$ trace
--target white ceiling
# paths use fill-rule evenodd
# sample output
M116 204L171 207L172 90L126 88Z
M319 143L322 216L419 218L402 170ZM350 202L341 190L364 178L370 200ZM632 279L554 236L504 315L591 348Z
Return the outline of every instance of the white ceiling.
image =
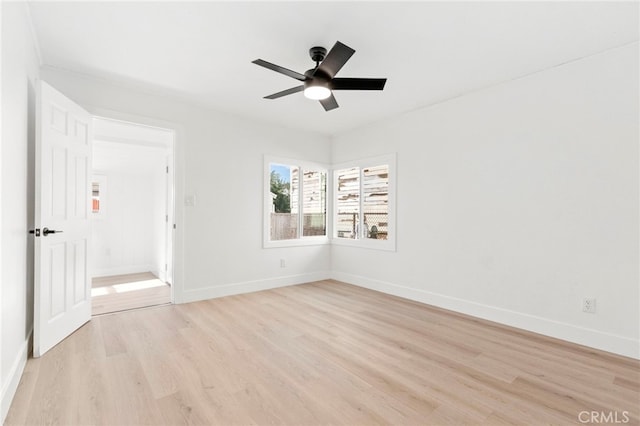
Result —
M168 161L173 141L173 132L163 129L120 121L100 118L93 118L94 140L92 146L92 168L95 173L117 173L133 175L157 175L163 173Z
M264 121L331 135L593 54L638 40L638 2L275 2L228 2L30 2L30 10L44 65L52 66L126 83L143 84L145 88L189 100L216 109ZM339 73L339 77L385 77L389 79L383 92L337 92L338 109L326 113L317 101L308 100L300 93L276 100L263 100L263 96L298 85L298 81L250 63L258 58L301 72L314 66L308 55L308 48L318 45L330 48L338 39L356 50L355 54Z

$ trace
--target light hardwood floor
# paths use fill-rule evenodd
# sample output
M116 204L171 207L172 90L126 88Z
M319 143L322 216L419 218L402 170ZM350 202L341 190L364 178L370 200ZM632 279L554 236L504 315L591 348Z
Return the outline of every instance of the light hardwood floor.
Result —
M97 317L39 359L29 360L5 424L121 425L138 424L206 424L217 425L274 424L305 425L334 424L359 425L390 424L416 425L447 424L578 424L581 411L613 413L630 424L639 424L640 362L333 281L326 281L181 305L172 305Z
M150 272L140 273L103 277L97 277L92 280L92 314L97 315L171 303L171 291L170 286L160 280Z

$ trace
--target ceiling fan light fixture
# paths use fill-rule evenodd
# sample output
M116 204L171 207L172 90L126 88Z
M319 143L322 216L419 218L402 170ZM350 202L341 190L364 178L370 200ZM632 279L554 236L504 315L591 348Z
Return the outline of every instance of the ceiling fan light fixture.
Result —
M304 88L304 96L309 99L316 100L321 100L326 99L332 94L329 88L323 85L310 85Z

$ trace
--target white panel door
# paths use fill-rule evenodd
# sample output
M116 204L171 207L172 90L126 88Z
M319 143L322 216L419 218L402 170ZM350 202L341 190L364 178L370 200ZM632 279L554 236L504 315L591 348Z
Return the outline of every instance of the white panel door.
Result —
M36 129L35 230L34 355L39 357L91 319L91 285L88 267L90 228L91 121L89 113L43 81L39 83Z

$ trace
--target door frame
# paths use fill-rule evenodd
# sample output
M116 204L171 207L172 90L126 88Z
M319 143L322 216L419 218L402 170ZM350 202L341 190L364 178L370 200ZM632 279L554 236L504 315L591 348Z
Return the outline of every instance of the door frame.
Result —
M173 131L173 142L170 148L169 182L172 186L171 191L172 195L171 199L167 199L168 204L169 220L172 235L170 239L172 247L172 257L167 260L172 262L171 271L171 304L183 303L184 299L183 274L183 228L184 212L182 204L178 203L184 196L184 178L182 165L184 161L184 127L176 123L133 114L125 113L113 110L89 106L85 106L86 110L95 118L120 121L140 125L160 128Z

